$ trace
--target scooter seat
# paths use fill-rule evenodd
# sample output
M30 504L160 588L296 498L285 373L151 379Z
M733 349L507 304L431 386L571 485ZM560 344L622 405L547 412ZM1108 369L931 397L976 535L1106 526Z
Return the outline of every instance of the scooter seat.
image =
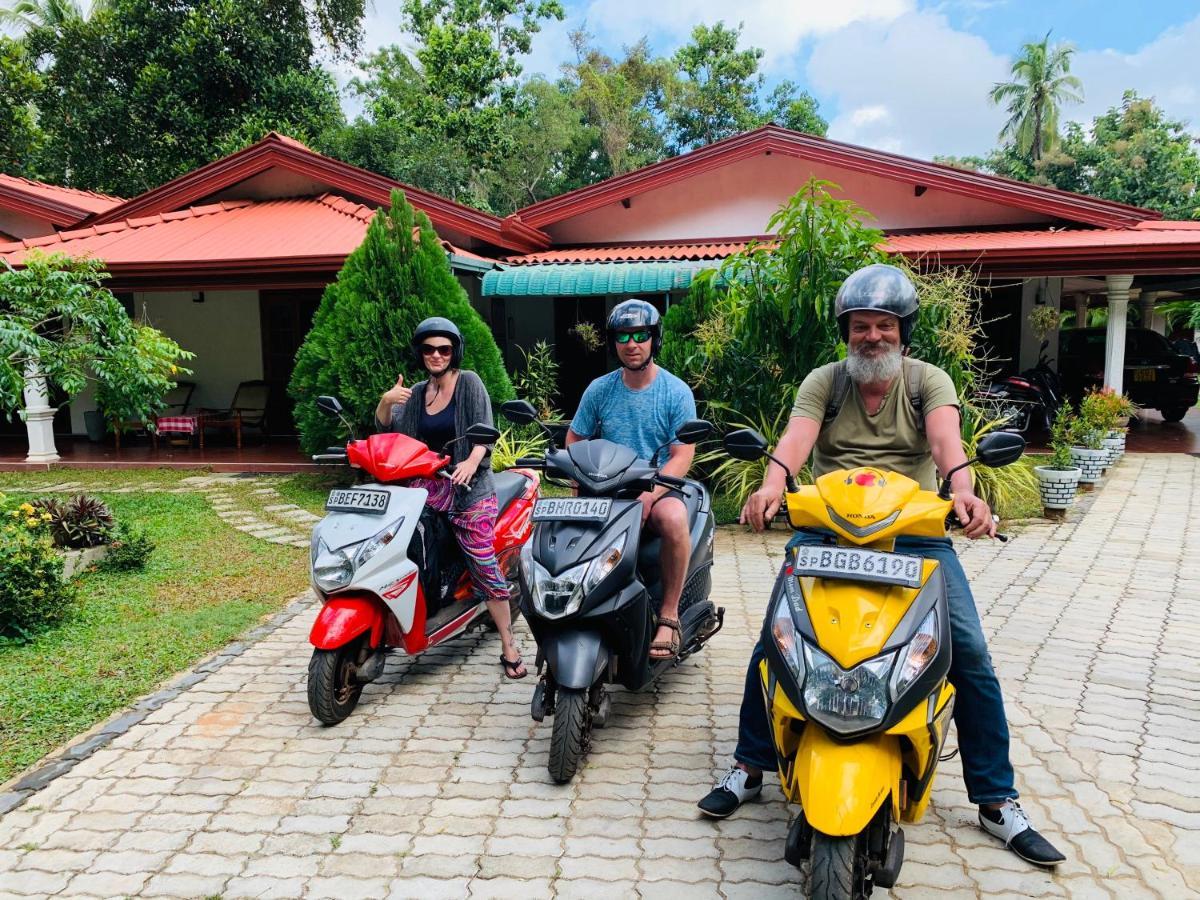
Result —
M498 510L502 512L522 494L529 485L529 479L521 474L509 471L502 471L493 476L497 496Z

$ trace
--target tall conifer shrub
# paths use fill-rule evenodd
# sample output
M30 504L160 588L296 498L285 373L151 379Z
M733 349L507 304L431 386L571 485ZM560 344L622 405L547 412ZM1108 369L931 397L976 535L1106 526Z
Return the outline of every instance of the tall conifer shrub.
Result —
M514 395L497 346L486 323L471 306L467 294L455 278L445 252L426 214L413 210L400 191L394 191L390 208L379 212L372 221L362 244L349 255L335 282L326 288L310 331L297 354L289 391L296 404L294 413L304 451L312 453L346 440L342 425L316 409L316 397L325 394L337 396L362 435L374 431L373 414L381 394L395 383L398 374L403 373L409 387L426 376L412 354L410 340L417 324L428 316L443 316L454 322L463 334L465 346L463 367L479 374L496 405Z

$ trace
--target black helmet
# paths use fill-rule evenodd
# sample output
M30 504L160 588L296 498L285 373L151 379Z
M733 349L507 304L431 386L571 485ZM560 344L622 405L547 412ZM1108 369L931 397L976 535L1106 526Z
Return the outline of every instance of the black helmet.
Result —
M842 339L848 342L850 313L859 310L873 311L889 313L899 318L901 325L901 341L904 346L909 344L918 308L917 292L912 282L902 270L894 266L883 264L872 264L857 270L847 277L838 291L835 301L835 311Z
M616 355L616 342L615 337L617 332L644 328L649 330L652 336L651 353L646 365L660 352L662 343L662 333L661 318L656 308L650 303L642 299L632 298L618 303L609 314L606 327L608 342L611 351Z
M417 327L414 332L411 343L418 365L423 365L423 358L421 352L421 345L428 338L436 336L445 337L451 341L452 347L450 366L455 369L460 368L462 363L464 342L460 332L456 325L448 319L443 317L431 317L422 321Z

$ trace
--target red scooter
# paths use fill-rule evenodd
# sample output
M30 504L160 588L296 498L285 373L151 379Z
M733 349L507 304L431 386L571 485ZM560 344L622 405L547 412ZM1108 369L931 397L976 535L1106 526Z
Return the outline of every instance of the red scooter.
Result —
M414 477L447 477L451 457L433 452L422 442L401 434L387 433L349 442L344 452L337 448L313 457L316 462L349 464L366 476L355 487L332 490L326 502L327 515L314 529L311 545L312 585L324 603L309 636L314 650L309 666L308 697L311 714L327 726L342 722L357 705L363 686L382 675L387 653L399 647L412 656L464 633L487 614L485 601L478 598L446 516L426 506L427 490L403 485ZM509 580L513 619L519 614L518 566L521 547L532 535L532 510L539 493L539 476L531 470L511 470L494 475L499 509L495 532L495 549L501 569ZM495 442L500 433L488 425L473 425L465 438L476 445ZM317 403L326 413L341 416L341 407L336 398L322 397Z

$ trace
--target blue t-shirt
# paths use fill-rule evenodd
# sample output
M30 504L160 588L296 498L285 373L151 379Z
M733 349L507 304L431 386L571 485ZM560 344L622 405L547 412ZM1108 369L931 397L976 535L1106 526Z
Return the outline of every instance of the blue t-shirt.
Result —
M646 389L632 390L624 384L621 368L596 379L585 390L570 428L582 438L602 438L632 449L638 457L657 465L666 461L666 450L654 461L655 452L666 445L676 443L675 434L681 425L696 417L696 406L692 391L685 382L659 366L656 377Z

